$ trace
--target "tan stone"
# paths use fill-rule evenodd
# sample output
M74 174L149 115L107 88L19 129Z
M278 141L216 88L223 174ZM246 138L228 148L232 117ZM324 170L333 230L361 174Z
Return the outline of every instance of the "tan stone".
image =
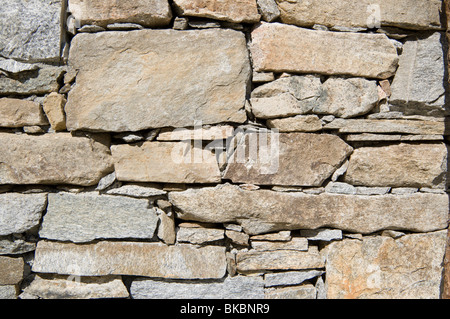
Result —
M345 230L351 232L369 234L383 229L402 230L408 230L418 232L428 232L447 228L449 196L442 194L420 193L405 195L377 195L373 196L359 195L347 195L323 193L319 195L313 195L301 193L289 193L266 190L246 191L234 185L225 184L217 186L170 193L168 198L177 209L177 216L185 220L220 223L237 223L243 226L246 233L254 235L284 230L330 228Z
M38 103L30 101L12 98L0 98L0 127L18 127L40 125L48 125L48 122L43 112L41 107Z
M260 15L257 7L256 0L242 0L238 1L228 0L175 0L174 3L181 15L214 19L237 23L254 23L260 21Z
M81 137L75 137L68 133L47 134L39 136L19 135L4 133L0 133L0 184L70 184L88 186L97 184L100 179L112 171L113 165L107 141L100 136L93 136L93 138Z
M43 104L44 111L48 118L52 128L56 131L66 130L65 118L64 107L66 103L66 99L63 95L53 92L46 97Z
M157 234L158 238L162 240L165 243L169 245L175 244L176 240L175 222L174 218L174 214L170 214L170 215L164 211L160 210L159 211L159 216L160 222L158 226Z
M204 140L211 141L215 140L226 139L232 137L234 133L234 129L232 126L225 125L221 126L216 126L197 128L192 129L182 128L174 130L168 129L162 129L157 138L158 141L172 141L195 140Z
M251 236L252 243L254 241L274 241L287 242L291 240L292 239L291 232L292 231L281 231L279 232L266 234Z
M378 147L363 147L355 150L350 158L348 169L344 177L344 181L353 185L369 186L414 187L444 188L447 182L446 174L447 160L447 148L444 143L432 144L403 144Z
M270 251L285 250L304 251L308 251L308 239L304 238L294 237L290 241L286 242L256 241L252 241L251 245L253 249L263 251Z
M91 0L87 1L81 0L69 0L69 10L75 18L82 25L88 25L93 24L105 27L109 24L116 23L135 23L150 27L165 26L170 23L172 16L170 7L167 0L137 0L132 2L126 1L104 0Z
M112 146L111 150L115 165L116 174L118 181L143 182L186 183L211 183L220 182L221 178L220 171L214 154L210 151L200 149L195 147L191 147L191 143L177 142L146 142L139 146L133 146L125 144Z
M228 238L235 244L243 246L248 246L249 244L249 235L246 234L242 232L231 230L226 230L225 233L226 237Z
M327 294L328 299L378 299L438 299L440 295L442 266L446 244L446 238L447 230L426 234L417 234L407 235L395 240L389 237L379 236L365 237L361 240L348 240L332 243L328 250L326 270Z
M14 285L19 283L23 278L24 266L24 262L22 258L15 258L3 256L0 256L0 285Z
M126 275L180 279L204 279L221 278L225 275L226 269L225 247L209 246L198 248L188 245L168 246L164 244L154 243L126 242L112 242L104 241L92 244L79 245L67 243L40 241L36 247L35 260L32 268L34 272L77 275L82 276Z
M317 295L316 289L313 285L309 284L293 287L273 288L265 289L265 299L316 299L316 293Z
M341 32L316 31L278 23L264 23L252 31L252 42L250 47L256 72L265 71L300 73L317 73L331 75L347 75L371 78L386 79L394 75L399 59L395 47L385 35Z
M306 115L304 116L300 115L293 117L280 119L276 119L268 120L266 125L270 128L275 128L282 132L313 132L318 131L322 129L322 123L317 115Z

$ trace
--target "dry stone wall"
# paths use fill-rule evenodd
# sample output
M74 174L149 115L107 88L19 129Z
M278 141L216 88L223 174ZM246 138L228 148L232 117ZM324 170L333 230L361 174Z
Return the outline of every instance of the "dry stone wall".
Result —
M449 7L440 0L365 1L211 0L140 0L134 1L76 0L12 0L0 2L0 298L22 299L99 298L167 299L178 298L224 298L229 299L450 298L448 231L448 60L445 12Z

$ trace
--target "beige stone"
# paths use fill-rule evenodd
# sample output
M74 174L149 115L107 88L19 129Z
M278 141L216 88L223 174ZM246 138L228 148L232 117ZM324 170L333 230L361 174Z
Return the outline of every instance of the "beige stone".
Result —
M418 234L406 235L398 239L382 236L365 237L361 240L346 240L331 244L328 250L326 270L327 295L329 299L426 299L439 299L442 275L442 264L445 252L447 230L426 234Z
M252 241L251 244L252 248L256 250L265 251L289 250L300 251L308 251L308 239L304 238L294 237L290 241L286 242L258 241Z
M92 24L105 27L109 24L116 23L134 23L149 27L165 26L170 23L172 16L170 7L167 0L139 0L131 2L127 1L103 0L69 0L69 10L77 21L82 25L90 25Z
M432 144L412 144L400 143L402 144L377 147L363 147L355 150L350 158L348 169L344 177L344 181L354 185L368 186L411 187L419 187L444 188L447 182L447 148L444 143Z
M102 32L90 34L79 34L72 40L69 58L69 65L78 70L76 86L69 92L66 106L67 126L69 130L84 130L125 132L164 127L191 127L199 124L242 123L246 120L245 105L247 86L251 76L249 58L244 34L238 31L217 29L178 31L174 30L147 30L125 32Z
M220 171L214 154L210 151L200 149L195 147L191 147L191 143L177 142L146 142L139 146L134 146L125 144L112 146L111 150L114 161L117 179L120 181L141 182L188 183L213 183L220 182L221 178Z
M160 221L158 227L157 234L158 238L162 240L165 244L171 245L175 244L176 240L175 222L173 213L169 215L169 214L164 211L160 210L159 211L159 219Z
M300 115L298 116L280 119L276 119L268 120L266 125L270 128L274 128L277 129L281 132L314 132L318 131L322 129L322 123L317 115L306 115L304 116Z
M177 234L177 241L181 243L204 244L210 242L224 239L224 229L206 228L199 228L183 227L179 227Z
M30 101L12 98L0 98L0 127L20 127L27 126L44 125L48 125L48 122L43 112L41 107L38 103Z
M279 232L266 234L251 236L252 243L254 241L268 241L283 242L287 242L291 240L292 239L291 232L292 231L281 231Z
M175 0L174 3L177 9L181 15L186 16L208 18L237 23L257 23L260 19L260 15L257 7L256 0L243 0L239 1L227 0Z
M0 285L14 285L19 283L23 279L24 267L24 262L22 258L15 258L3 256L0 256Z
M158 141L172 141L195 140L202 140L211 141L215 140L226 139L232 137L234 133L234 127L227 125L222 125L218 126L214 126L197 128L192 129L182 128L174 130L168 129L162 129L157 138Z
M265 299L316 299L317 292L315 287L310 284L300 286L292 287L277 288L273 288L265 289Z
M79 245L67 243L40 241L37 246L32 271L40 273L70 274L82 276L129 275L138 276L167 278L176 279L206 279L221 278L225 275L226 269L225 247L215 246L209 246L198 248L188 245L175 245L168 246L164 244L156 243L128 242L112 242L104 241L92 244Z
M242 232L231 230L226 230L225 233L226 237L228 238L235 244L243 246L248 246L249 244L249 235L246 234Z
M64 107L66 103L66 99L63 95L53 92L48 95L45 99L43 105L44 111L48 118L52 128L56 131L66 130L65 118Z
M256 72L265 71L300 73L315 73L331 75L346 75L371 78L386 79L395 74L399 59L395 47L385 35L341 32L316 31L278 23L264 23L252 31L252 42L250 47Z

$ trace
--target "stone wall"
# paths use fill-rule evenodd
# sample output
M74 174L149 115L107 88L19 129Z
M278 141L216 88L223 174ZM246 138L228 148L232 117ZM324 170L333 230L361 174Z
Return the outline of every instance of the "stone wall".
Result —
M447 50L445 12L442 0L384 0L379 6L367 0L328 1L254 0L137 0L133 1L91 0L12 0L0 2L0 298L131 298L324 299L353 298L449 298L450 267L445 268L449 206L447 168Z

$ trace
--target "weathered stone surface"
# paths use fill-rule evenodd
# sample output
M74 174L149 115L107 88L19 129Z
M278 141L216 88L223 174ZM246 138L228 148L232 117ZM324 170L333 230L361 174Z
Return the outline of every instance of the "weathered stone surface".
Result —
M51 1L31 0L9 0L3 1L0 5L0 56L14 59L30 61L55 61L59 60L61 47L62 29L61 17L62 17L62 0Z
M426 33L422 38L414 37L405 42L399 63L399 67L394 78L391 89L392 93L389 101L392 105L396 106L406 114L419 114L440 115L444 113L447 86L446 81L446 65L445 58L447 45L445 43L445 37L444 33L436 32L430 35Z
M228 277L222 282L212 283L192 282L188 283L178 282L167 282L148 279L137 279L133 281L130 288L133 299L264 299L264 283L262 277L251 277L238 276L236 277Z
M252 31L252 42L250 47L255 70L260 71L288 72L299 73L316 73L332 75L347 75L361 77L385 79L391 77L396 71L398 60L396 49L385 35L319 31L305 29L293 26L276 23L264 23Z
M357 188L352 185L346 183L338 182L329 182L325 188L325 191L328 193L344 194L351 195L355 195L356 193L356 189Z
M23 278L24 266L24 262L22 258L15 258L3 256L0 256L0 270L1 268L0 276L0 285L14 285L19 283Z
M318 131L322 129L322 123L317 115L299 115L297 116L288 118L267 120L267 125L269 128L273 128L277 129L281 132L313 132Z
M24 293L41 299L90 299L113 298L126 298L130 296L125 286L122 281L120 276L89 277L59 276L58 275L48 278L41 275L36 275L31 284L24 289Z
M11 59L0 58L0 70L10 73L18 73L28 71L32 71L36 70L40 67L39 66L35 64L24 63Z
M263 185L320 186L326 179L330 177L333 173L347 157L352 152L352 148L336 136L323 134L289 133L272 133L266 134L248 133L241 141L230 159L224 175L224 179L230 179L236 183L247 183Z
M41 136L19 135L4 133L0 133L0 184L72 184L86 186L97 184L101 177L111 172L113 167L109 149L104 140L84 137L75 137L68 133L46 134Z
M210 151L205 150L195 147L191 147L191 143L179 142L145 142L141 146L121 145L115 145L111 147L117 178L119 181L140 182L192 183L211 183L220 182L221 178L220 172L215 155Z
M445 136L439 135L415 135L379 134L361 133L363 134L350 134L344 137L344 140L348 142L364 142L373 141L377 142L381 141L386 142L388 141L393 142L397 142L402 141L400 142L423 141L443 141Z
M46 207L47 203L47 194L29 194L9 193L5 193L0 195L0 236L2 236L17 233L21 233L29 230L39 224L42 214Z
M17 297L17 290L15 285L0 285L0 299L16 299Z
M256 0L229 1L217 0L174 0L174 4L181 15L214 19L237 23L254 23L259 21L260 17L257 6Z
M300 235L307 238L307 240L316 241L326 241L341 240L343 236L341 230L335 229L317 229L315 230L300 230Z
M62 274L69 274L83 276L126 275L180 279L207 279L222 278L225 274L226 270L225 247L209 246L197 248L187 245L168 246L163 244L155 243L123 242L110 242L104 241L93 244L78 245L70 243L63 243L40 241L37 246L32 270L36 272Z
M448 197L444 194L437 194L417 193L412 195L398 196L394 195L378 196L371 196L328 194L312 195L301 193L285 193L266 190L250 191L243 190L236 186L226 184L213 187L187 190L182 192L174 192L169 194L169 199L178 209L177 215L180 219L220 223L232 222L241 224L248 234L259 234L289 229L302 229L333 228L358 233L372 233L379 230L387 229L408 230L420 232L427 232L447 228L448 210Z
M359 27L370 28L384 26L398 27L406 29L434 29L441 28L441 20L440 16L442 4L442 0L391 0L374 3L369 0L361 0L357 1L353 0L335 1L326 0L312 1L302 1L276 0L280 9L282 22L307 27L312 27L315 23L329 27Z
M308 251L293 251L289 250L261 251L253 250L246 252L239 252L236 254L237 270L240 273L245 273L258 271L277 270L295 270L308 269L321 268L325 267L325 260L321 255L316 246L311 246Z
M442 271L442 265L446 244L446 237L447 231L440 231L435 233L406 235L396 240L392 238L383 236L365 237L361 240L346 240L331 244L327 257L326 276L328 289L327 294L329 299L347 298L374 299L378 298L387 299L438 299L440 294Z
M271 22L277 19L280 15L280 11L275 0L257 0L257 2L258 8L261 14L262 19L267 22Z
M106 238L115 239L137 238L138 239L151 239L154 235L157 226L158 220L155 209L149 207L149 200L105 195L99 195L96 193L83 193L79 194L63 193L53 193L48 195L48 205L39 234L40 237L54 240L78 242L89 242L95 239L102 239Z
M273 288L265 289L265 299L316 299L317 292L315 287L310 284L306 284L308 285L304 285L296 287Z
M233 243L238 245L247 246L249 245L249 235L239 231L229 230L227 229L225 232L225 236L231 240L232 242Z
M68 9L79 23L81 25L85 25L94 24L100 26L105 27L109 24L118 23L134 23L149 27L167 26L170 22L172 17L170 6L167 0L138 0L133 2L108 0L92 0L88 1L78 0L69 0L69 7Z
M21 238L15 238L15 236L11 235L7 236L4 236L0 237L0 255L17 255L24 254L31 251L34 251L35 249L36 244L33 242L28 242L25 240Z
M200 228L180 227L177 232L177 241L181 243L202 244L210 242L224 239L224 229L204 228Z
M209 141L225 139L232 137L234 133L234 127L227 125L221 125L219 126L215 126L205 127L190 129L182 128L174 130L166 129L162 129L157 138L158 141L168 141L199 140L205 140Z
M0 98L0 127L18 127L38 125L44 125L48 124L48 123L42 110L41 106L37 103L30 101L12 98Z
M324 271L316 270L305 270L301 271L294 271L275 273L267 273L264 277L264 281L265 287L284 286L289 286L298 285L302 283L307 280L320 276L324 273Z
M172 245L175 244L176 240L176 236L175 223L174 214L171 212L170 214L162 210L156 210L159 214L159 219L160 221L158 226L157 233L158 238L168 245Z
M443 143L433 144L407 144L403 143L401 144L378 147L363 147L355 150L349 161L349 167L344 177L345 181L353 185L370 186L376 187L380 186L399 187L419 187L444 188L447 182L446 174L447 166L447 147Z
M45 99L43 103L43 108L46 115L50 123L52 128L56 131L66 130L64 107L66 102L64 95L55 92L51 92Z
M247 86L250 76L250 66L244 33L232 30L211 30L187 31L165 30L141 30L128 32L102 32L94 34L80 34L73 39L69 58L70 65L79 71L75 87L69 92L68 101L66 105L67 123L68 130L135 131L149 128L168 127L187 127L196 125L199 120L203 125L224 122L243 122L247 119L244 108Z
M285 242L292 240L291 231L280 231L280 232L265 234L252 236L251 239L253 241L273 241L278 242L276 241Z
M308 240L305 238L293 237L290 241L286 242L258 241L251 241L251 245L253 249L261 251L270 251L285 250L304 251L308 251Z
M148 184L141 184L128 184L117 188L113 188L106 191L106 194L127 196L139 198L145 198L159 196L164 195L168 193L156 185Z

